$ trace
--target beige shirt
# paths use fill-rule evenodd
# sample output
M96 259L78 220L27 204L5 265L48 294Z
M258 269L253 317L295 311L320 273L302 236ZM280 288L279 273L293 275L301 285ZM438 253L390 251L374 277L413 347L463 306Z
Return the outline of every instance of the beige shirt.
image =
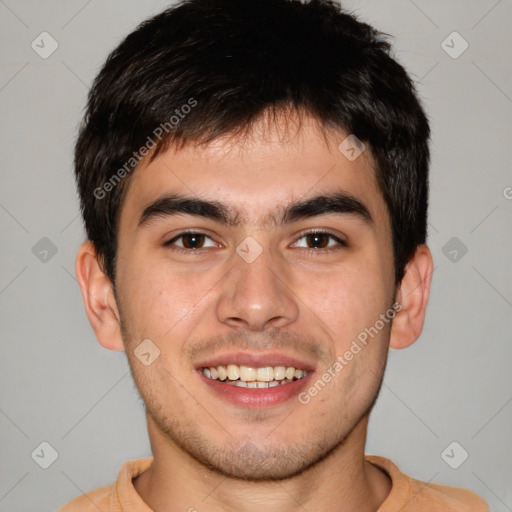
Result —
M383 457L378 456L366 455L365 460L384 470L389 476L392 482L392 488L387 498L377 512L489 512L488 504L474 492L460 488L451 487L423 482L409 477L402 473L393 462ZM132 479L147 469L152 463L154 457L150 457L128 461L121 466L117 479L114 483L102 487L77 497L61 508L57 512L116 512L153 512L137 493L132 483Z

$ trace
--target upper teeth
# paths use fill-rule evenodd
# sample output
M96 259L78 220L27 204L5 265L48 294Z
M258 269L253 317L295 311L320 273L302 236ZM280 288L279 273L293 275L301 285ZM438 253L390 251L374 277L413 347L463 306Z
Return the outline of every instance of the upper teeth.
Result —
M307 371L302 369L295 369L294 367L276 366L275 367L269 366L257 368L245 366L245 365L228 364L227 366L222 365L203 368L203 373L206 377L223 381L227 380L234 381L238 379L244 382L266 382L287 380L300 379L307 375Z

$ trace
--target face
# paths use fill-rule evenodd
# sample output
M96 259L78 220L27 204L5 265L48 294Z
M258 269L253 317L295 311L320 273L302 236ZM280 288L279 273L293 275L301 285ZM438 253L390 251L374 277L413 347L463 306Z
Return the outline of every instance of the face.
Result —
M389 312L394 300L392 241L387 209L377 186L368 150L352 161L337 148L347 134L329 134L327 144L314 121L307 118L299 131L284 136L279 129L264 132L258 124L244 145L221 138L203 148L168 149L150 163L146 162L136 169L123 204L119 229L116 283L118 309L122 324L124 345L136 384L146 406L147 413L169 445L183 450L199 462L229 477L257 480L288 478L311 466L342 445L372 406L383 377L391 322ZM145 351L146 365L136 355L136 349L146 339ZM176 201L177 195L190 201Z

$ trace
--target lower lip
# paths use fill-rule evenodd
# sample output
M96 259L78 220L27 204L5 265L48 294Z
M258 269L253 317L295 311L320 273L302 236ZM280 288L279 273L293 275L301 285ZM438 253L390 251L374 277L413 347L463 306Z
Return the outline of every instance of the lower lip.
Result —
M199 369L198 373L205 383L220 397L240 407L261 408L273 406L281 404L297 396L306 385L311 376L315 372L310 371L305 377L287 384L266 388L248 388L231 385L206 377Z

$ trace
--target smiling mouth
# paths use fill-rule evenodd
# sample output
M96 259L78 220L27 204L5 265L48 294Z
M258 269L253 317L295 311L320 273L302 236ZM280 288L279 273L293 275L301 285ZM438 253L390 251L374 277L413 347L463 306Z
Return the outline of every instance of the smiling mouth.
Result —
M307 376L308 371L290 366L268 366L255 368L243 365L229 364L201 368L203 375L208 378L214 380L233 386L257 389L274 387L288 384L301 379Z

